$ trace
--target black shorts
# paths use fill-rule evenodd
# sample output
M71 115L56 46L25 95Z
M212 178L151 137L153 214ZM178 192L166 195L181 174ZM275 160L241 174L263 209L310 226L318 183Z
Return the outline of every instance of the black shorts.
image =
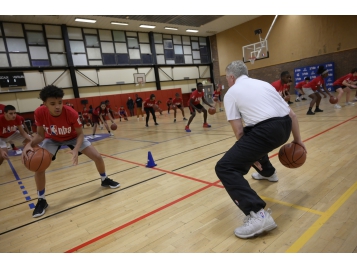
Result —
M95 123L100 124L98 123L103 123L99 116L98 116L94 114L92 116L92 122Z
M335 91L339 88L343 89L347 87L344 85L335 85L334 87Z
M193 105L198 109L204 109L204 107L200 104L196 104L198 105ZM189 107L191 112L195 112L196 110L191 107L191 104Z
M179 108L180 110L182 106L180 105L175 105L175 107Z

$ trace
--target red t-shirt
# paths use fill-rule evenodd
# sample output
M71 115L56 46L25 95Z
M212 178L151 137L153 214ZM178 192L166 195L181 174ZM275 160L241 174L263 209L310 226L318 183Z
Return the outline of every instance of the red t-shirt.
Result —
M333 86L339 86L337 85L341 86L344 84L342 84L345 79L348 83L349 82L357 81L357 76L353 76L353 74L349 73L351 74L348 74L336 80L333 84Z
M5 115L0 115L0 138L5 138L9 137L16 132L18 128L16 127L22 125L21 119L22 118L18 115L17 114L15 120L9 120L11 121L6 120Z
M0 105L0 114L4 114L5 105L1 104Z
M172 100L168 99L167 102L168 105L171 105L172 104Z
M173 100L173 104L177 106L180 105L182 105L182 99L180 98L174 98Z
M83 118L88 118L89 116L89 115L88 111L83 111L82 114Z
M318 89L318 86L321 86L325 84L324 79L323 80L322 76L320 76L316 77L316 78L312 80L308 83L304 85L303 84L303 88L310 88L315 91Z
M45 131L45 138L50 139L61 142L61 141L65 141L73 139L77 137L77 133L74 128L81 128L82 126L78 113L69 106L64 105L62 111L61 115L56 117L51 115L47 107L43 106L36 109L34 114L35 120L37 126L42 126Z
M219 98L220 94L221 96L221 91L214 91L213 96Z
M204 94L203 90L202 92L199 92L197 89L191 93L190 99L191 99L193 100L193 105L197 105L201 103L201 100ZM189 99L189 102L187 103L190 103L190 101Z
M108 108L105 108L103 111L100 106L96 108L95 108L93 112L93 116L94 115L99 117L99 114L101 114L104 120L105 117L109 112Z
M156 101L154 100L149 99L151 98L147 98L145 101L144 108L146 108L153 107L156 103Z
M281 80L278 80L271 83L271 85L275 88L277 92L281 92L285 90L286 88L285 84L283 84L282 85Z
M303 81L302 81L295 85L296 90L297 89L300 89L304 86L303 85L307 84L305 80Z

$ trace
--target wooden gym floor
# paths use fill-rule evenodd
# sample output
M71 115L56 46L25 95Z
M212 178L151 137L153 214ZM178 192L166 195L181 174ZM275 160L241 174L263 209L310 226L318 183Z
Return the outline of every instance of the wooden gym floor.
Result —
M302 137L308 150L306 163L299 169L288 169L281 165L277 156L278 149L270 153L271 161L278 171L279 182L256 181L251 178L253 168L245 177L254 189L267 203L278 226L275 230L255 238L245 240L235 237L233 230L242 224L244 215L233 203L215 174L214 165L233 144L236 140L223 111L209 117L210 129L202 129L202 114L198 114L191 125L191 133L185 133L181 113L177 117L177 122L173 124L173 114L157 115L159 126L153 126L153 120L149 120L149 128L144 127L144 121L131 117L128 122L119 122L114 138L107 137L92 143L103 156L109 177L121 183L121 187L117 189L102 188L94 163L85 156L80 156L78 166L72 166L68 149L59 150L57 159L51 165L47 173L46 198L49 204L45 214L39 218L32 218L32 206L36 204L37 197L33 173L23 167L19 156L14 156L0 167L0 252L191 252L195 253L252 252L282 253L287 252L357 252L357 207L357 185L355 169L357 146L355 135L357 131L357 105L335 110L326 97L319 106L325 111L312 116L306 115L309 100L290 105L298 116ZM145 168L149 150L157 164L155 168ZM85 134L91 134L90 128L84 127ZM96 134L106 134L106 130L98 130ZM190 114L185 108L186 118Z

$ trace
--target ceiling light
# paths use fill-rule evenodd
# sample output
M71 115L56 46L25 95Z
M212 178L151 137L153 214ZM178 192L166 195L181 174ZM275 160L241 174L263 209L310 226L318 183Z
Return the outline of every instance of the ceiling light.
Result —
M140 25L140 27L145 28L154 28L157 26L149 25Z
M167 27L165 27L165 29L170 30L179 30L177 28Z
M96 20L88 19L86 19L76 18L75 21L82 22L92 23L96 23Z
M187 28L186 32L200 32L198 30L188 29Z
M111 24L120 25L125 25L123 26L130 25L128 23L120 22L111 22Z

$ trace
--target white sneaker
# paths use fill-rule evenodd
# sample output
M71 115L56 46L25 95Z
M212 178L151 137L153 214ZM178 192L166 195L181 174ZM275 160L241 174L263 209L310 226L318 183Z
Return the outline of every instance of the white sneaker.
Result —
M264 232L272 230L276 228L278 224L276 224L271 216L271 211L269 208L266 212L264 209L262 209L256 213L255 214L252 210L249 215L245 217L243 226L239 227L234 230L234 233L237 237L242 238L248 238L256 236Z
M252 174L252 178L258 180L269 180L271 182L277 182L278 180L278 176L277 178L276 170L275 172L272 176L268 177L265 177L261 175L258 173L257 172Z
M353 99L356 101L357 101L357 96Z
M346 102L346 106L354 106L355 104L351 102Z
M114 136L114 134L112 133L110 133L110 136Z
M341 109L341 106L339 104L335 104L334 107L336 109Z
M19 150L16 150L15 154L17 155L22 154L22 150L21 149L17 149Z

